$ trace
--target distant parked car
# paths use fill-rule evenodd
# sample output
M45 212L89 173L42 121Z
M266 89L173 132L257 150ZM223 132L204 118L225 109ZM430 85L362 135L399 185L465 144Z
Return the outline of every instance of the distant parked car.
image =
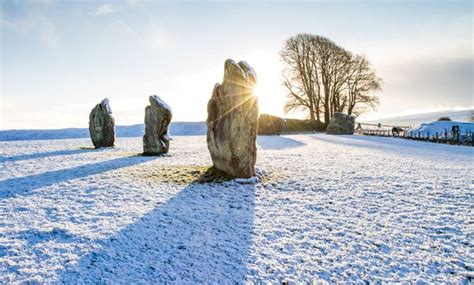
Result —
M395 136L400 136L400 133L404 132L404 129L400 127L393 127L392 130L392 135Z

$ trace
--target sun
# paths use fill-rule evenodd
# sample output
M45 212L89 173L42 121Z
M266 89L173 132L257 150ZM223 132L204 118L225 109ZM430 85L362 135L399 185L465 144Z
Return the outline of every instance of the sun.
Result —
M260 98L264 93L264 91L262 85L257 79L257 82L255 86L253 87L253 91L254 95L255 95Z
M253 89L254 94L258 97L259 107L261 114L269 114L279 116L284 116L283 109L285 97L285 92L281 84L281 71L278 55L277 53L259 51L250 54L245 57L246 61L253 67L257 75L257 82Z

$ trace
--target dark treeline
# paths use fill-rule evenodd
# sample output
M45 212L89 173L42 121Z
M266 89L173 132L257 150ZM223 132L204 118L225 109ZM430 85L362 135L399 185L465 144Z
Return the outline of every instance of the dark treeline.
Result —
M303 110L309 112L309 119L313 122L327 124L335 112L342 112L352 115L359 115L367 110L376 108L379 103L379 97L369 94L373 91L381 90L381 79L377 77L368 60L363 56L353 54L324 37L308 34L299 34L288 39L280 54L285 66L283 73L283 84L288 92L288 99L285 106L285 111Z

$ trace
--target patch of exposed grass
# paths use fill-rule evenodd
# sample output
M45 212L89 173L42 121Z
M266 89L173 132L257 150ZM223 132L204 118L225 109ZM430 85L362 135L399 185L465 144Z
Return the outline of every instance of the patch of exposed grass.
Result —
M130 179L147 181L151 183L170 183L182 185L212 183L220 183L234 179L235 177L229 175L209 165L159 165L152 163L147 164L141 164L128 168L124 173L126 176L130 176ZM273 170L271 173L265 172L260 172L257 175L262 183L269 183L275 181L278 175Z
M212 166L211 167L207 167L207 170L203 173L202 173L197 181L194 182L198 183L203 183L222 182L231 180L235 177L233 177L222 171Z
M234 178L210 166L200 166L194 165L178 166L174 165L164 166L160 166L152 164L144 164L130 169L130 173L134 179L142 179L151 180L156 182L173 183L180 184L203 183L221 182L233 179Z

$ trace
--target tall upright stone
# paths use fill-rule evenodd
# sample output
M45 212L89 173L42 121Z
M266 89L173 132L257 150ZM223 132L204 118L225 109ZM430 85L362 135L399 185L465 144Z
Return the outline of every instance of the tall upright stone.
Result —
M115 140L115 122L109 102L109 99L105 98L98 104L94 107L90 113L89 118L89 130L91 139L93 144L95 148L106 147L113 147Z
M149 155L157 155L169 152L170 138L167 131L172 118L172 110L158 95L153 95L149 97L150 105L145 108L145 134L143 137L143 146L144 154Z
M257 153L256 142L259 109L257 97L254 94L253 90L256 83L256 74L249 64L243 61L236 63L229 58L225 63L224 77L222 84L217 83L214 87L212 96L208 103L207 134L207 142L214 167L234 177L244 178L248 178L255 175L256 151Z

